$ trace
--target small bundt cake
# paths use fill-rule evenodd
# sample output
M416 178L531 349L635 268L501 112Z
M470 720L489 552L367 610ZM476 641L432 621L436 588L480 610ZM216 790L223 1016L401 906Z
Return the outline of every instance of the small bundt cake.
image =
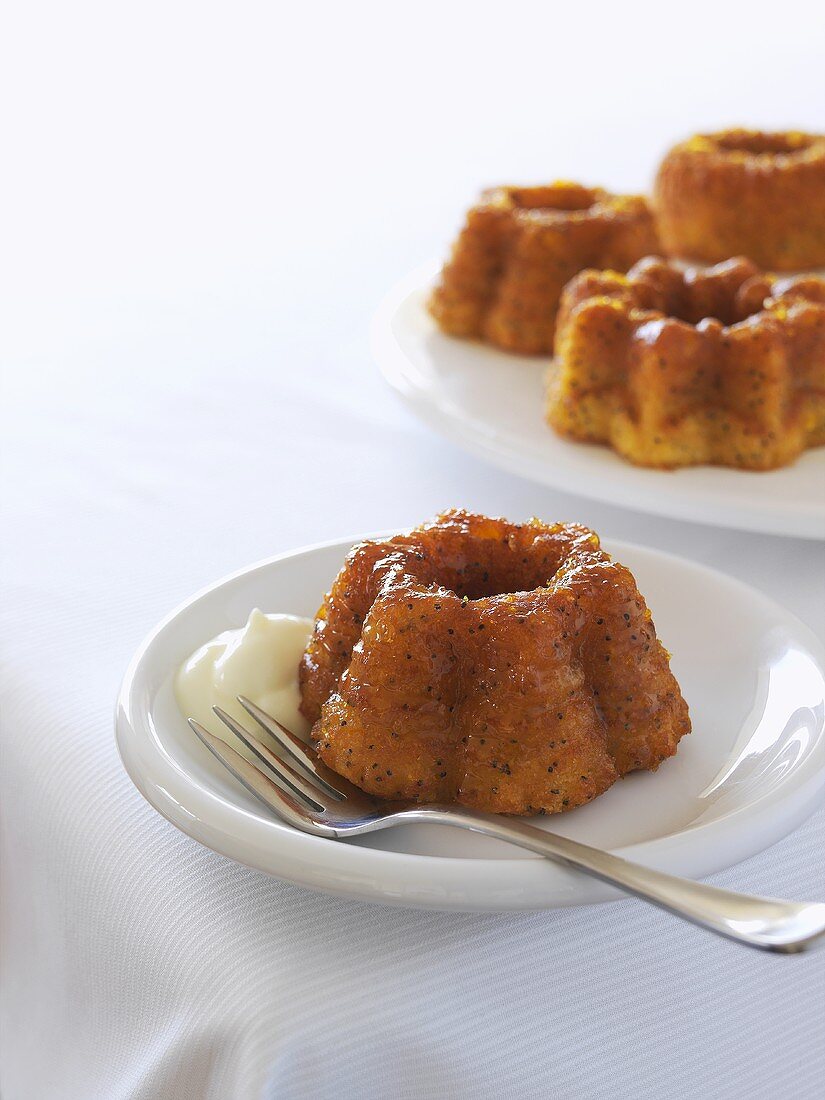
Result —
M609 271L580 273L565 289L560 310L556 358L548 373L546 418L559 433L578 440L607 443L635 464L660 467L713 464L760 470L789 464L806 448L825 443L825 279L811 275L781 278L763 273L749 260L738 258L705 270L687 269L659 258L646 258L624 275Z
M444 332L454 336L481 338L500 348L529 355L552 352L556 309L565 283L584 267L609 267L624 271L642 256L659 250L652 215L645 199L639 196L617 196L569 182L557 182L547 186L494 188L483 193L480 203L471 209L429 302L430 312Z
M654 202L662 244L668 254L712 264L742 254L764 267L784 271L825 267L825 136L798 132L768 133L737 129L714 134L698 135L674 147L663 160L656 179Z
M374 796L430 802L457 802L486 811L516 814L556 813L590 801L634 768L655 770L690 729L688 710L633 575L601 549L596 534L578 525L516 524L454 510L406 535L359 544L351 551L322 607L300 669L303 714L314 722L312 737L322 758L331 768Z

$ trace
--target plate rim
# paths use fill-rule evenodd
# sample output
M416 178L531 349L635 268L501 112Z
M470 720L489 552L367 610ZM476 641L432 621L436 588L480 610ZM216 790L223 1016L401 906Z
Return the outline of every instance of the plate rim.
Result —
M398 343L392 327L397 314L410 298L429 287L442 264L429 260L398 281L381 301L372 318L370 328L370 349L378 368L391 389L418 418L443 437L491 465L541 485L636 512L728 529L821 541L825 538L825 492L822 505L810 504L805 507L780 499L772 509L775 519L769 522L757 504L719 497L703 502L700 490L692 489L686 494L656 492L645 481L646 474L657 473L668 477L682 472L655 470L623 462L619 468L607 463L596 472L577 468L574 487L560 474L553 476L557 467L515 450L489 433L474 431L470 420L455 417L446 402L432 400L422 386L416 384L418 369ZM748 478L769 476L773 471L739 471L725 468L726 472ZM609 449L562 439L573 457L579 448L590 446L612 454ZM611 469L639 472L637 482L611 476ZM570 463L557 466L569 476ZM486 348L480 342L464 340L460 342ZM712 469L713 467L690 467L685 469ZM493 348L500 356L509 354Z
M117 698L115 721L116 746L127 774L144 799L177 828L219 854L279 879L341 896L412 907L472 911L535 910L613 900L626 896L603 883L581 878L553 864L545 888L541 886L543 860L472 858L389 851L340 843L335 850L348 852L337 870L319 866L313 857L326 842L273 821L265 824L286 831L295 855L280 853L287 866L273 870L262 851L223 827L238 814L261 822L267 820L225 800L193 779L166 750L151 725L151 704L140 682L141 669L182 613L236 581L277 566L280 562L335 548L344 552L360 540L381 536L376 533L316 542L271 556L234 571L201 588L170 611L144 638L127 666ZM825 728L819 728L819 752L814 751L777 789L712 821L660 837L613 849L615 853L667 871L676 850L685 843L686 835L712 837L721 827L726 837L724 857L711 845L716 856L697 860L695 853L687 862L689 877L706 877L759 853L791 832L814 811L825 783L825 767L814 768L817 756L825 753ZM811 628L766 594L727 573L672 553L619 540L606 539L607 547L618 556L626 549L710 575L755 600L795 634L816 661L825 680L825 648ZM195 814L162 783L149 777L141 760L148 750L166 783L172 782L176 793L188 792L215 811L212 819ZM459 868L468 879L452 898L428 888L423 870L450 873ZM749 840L761 821L766 837L754 846ZM396 868L394 887L377 881ZM785 805L781 824L777 824L776 801ZM522 882L529 868L538 881ZM479 887L494 896L480 899ZM145 719L140 719L140 702L145 703ZM542 889L553 896L541 900Z

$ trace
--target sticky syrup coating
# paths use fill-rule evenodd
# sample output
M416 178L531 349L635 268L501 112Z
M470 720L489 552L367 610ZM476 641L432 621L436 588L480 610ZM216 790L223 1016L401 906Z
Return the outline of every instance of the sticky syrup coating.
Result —
M472 207L429 301L429 309L442 331L454 336L480 339L508 351L526 354L549 353L553 348L555 316L562 290L567 281L584 268L598 266L625 271L637 260L659 248L650 208L642 196L614 196L603 190L561 180L550 185L534 187L497 187L484 192L478 204Z
M319 612L314 632L300 668L303 713L314 722L312 736L325 763L361 788L383 798L458 803L493 812L524 815L562 812L590 801L630 770L657 768L690 729L688 710L633 575L601 549L596 534L579 525L518 524L453 510L407 535L357 545L349 554Z
M770 133L739 129L699 135L675 146L664 159L658 171L654 192L654 205L663 246L667 254L714 264L740 254L760 265L780 272L825 267L825 136L798 132Z
M546 418L558 433L580 441L606 443L632 463L663 468L712 463L751 470L767 470L792 463L804 449L825 443L825 279L814 275L783 277L765 273L750 261L740 257L705 270L687 268L653 256L638 263L625 275L609 271L584 271L565 288L559 316L556 358L547 372Z

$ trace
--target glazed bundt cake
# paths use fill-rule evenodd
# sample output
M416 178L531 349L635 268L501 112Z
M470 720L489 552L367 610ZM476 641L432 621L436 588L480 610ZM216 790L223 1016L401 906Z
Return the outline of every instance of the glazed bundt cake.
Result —
M566 288L560 309L556 359L548 372L547 419L560 434L579 440L607 443L632 462L646 466L671 467L705 463L760 470L789 464L806 448L825 443L825 279L816 276L778 277L763 273L749 260L738 258L705 270L686 269L659 258L646 258L624 275L609 271L580 273Z
M558 182L543 187L500 187L483 192L480 203L472 208L429 302L429 310L443 331L453 336L479 338L506 350L533 355L552 351L555 315L562 289L569 279L586 267L608 267L624 271L644 255L658 251L658 243L648 202L640 196L618 196L570 182Z
M688 710L630 570L609 558L592 531L577 525L516 524L462 512L448 512L409 534L358 544L350 553L322 606L300 669L303 714L314 722L312 737L325 763L374 796L430 802L457 802L486 811L516 814L556 813L590 801L632 769L656 769L690 729Z
M698 135L674 147L661 163L655 186L655 208L664 249L671 255L712 263L742 254L764 267L784 271L825 267L825 136L797 132L769 133L737 129L713 134Z

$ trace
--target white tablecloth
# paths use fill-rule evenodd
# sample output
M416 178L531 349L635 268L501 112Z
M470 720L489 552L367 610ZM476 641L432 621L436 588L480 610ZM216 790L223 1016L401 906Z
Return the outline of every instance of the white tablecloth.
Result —
M813 9L745 28L716 5L712 35L700 6L676 28L662 9L610 9L604 34L592 43L578 17L536 7L420 4L403 12L375 4L277 13L265 5L186 5L30 5L17 11L2 70L16 109L5 144L4 209L13 212L1 254L4 475L2 1100L356 1100L546 1096L808 1098L821 1095L825 1066L822 1020L825 956L766 957L717 940L637 902L512 917L402 911L332 899L266 878L207 851L157 816L128 782L113 746L112 705L127 660L152 625L187 594L245 563L301 544L368 529L402 527L453 504L518 518L579 519L610 535L668 549L739 575L823 631L822 546L658 520L528 485L481 465L422 429L381 384L367 351L368 318L388 285L444 246L465 203L482 183L560 175L641 187L667 141L692 129L739 119L770 125L821 126L823 26ZM824 896L825 813L820 812L790 838L714 879L731 888L802 898ZM768 62L783 75L781 97L763 79ZM677 34L682 52L659 48Z

